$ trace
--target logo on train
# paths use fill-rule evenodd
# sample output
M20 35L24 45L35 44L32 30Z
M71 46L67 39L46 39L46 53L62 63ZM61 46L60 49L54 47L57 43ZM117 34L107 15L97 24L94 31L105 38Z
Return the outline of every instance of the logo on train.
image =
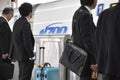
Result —
M53 23L48 25L48 26L45 27L45 29L42 29L39 34L41 35L52 34L66 34L68 29L68 27L63 25L62 24L62 22L56 22L58 23ZM61 25L62 25L63 26L59 26Z

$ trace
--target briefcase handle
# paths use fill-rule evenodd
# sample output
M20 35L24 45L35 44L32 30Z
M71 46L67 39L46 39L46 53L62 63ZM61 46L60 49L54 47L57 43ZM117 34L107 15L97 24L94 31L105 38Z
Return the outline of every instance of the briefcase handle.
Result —
M66 42L73 42L71 39L67 39Z
M71 49L71 51L69 57L70 58L68 58L71 64L73 63L80 58L80 55L75 54Z

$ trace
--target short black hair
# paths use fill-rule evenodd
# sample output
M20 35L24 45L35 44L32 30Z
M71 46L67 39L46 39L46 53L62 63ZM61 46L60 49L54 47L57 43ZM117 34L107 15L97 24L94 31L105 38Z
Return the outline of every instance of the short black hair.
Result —
M10 13L11 14L15 13L14 12L13 8L9 7L7 7L3 9L2 14L6 14L5 15Z
M21 4L21 6L19 8L20 15L25 17L29 15L30 12L32 12L32 8L33 9L31 4L29 3L25 3Z
M83 5L89 6L93 5L94 1L95 0L80 0L82 6Z

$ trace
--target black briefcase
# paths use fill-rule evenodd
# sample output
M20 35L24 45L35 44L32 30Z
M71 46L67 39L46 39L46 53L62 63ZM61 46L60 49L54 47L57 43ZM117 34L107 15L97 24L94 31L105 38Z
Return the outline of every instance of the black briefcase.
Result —
M83 69L86 62L87 56L87 52L81 48L80 48L74 44L73 43L71 40L67 40L65 44L65 47L61 57L60 58L59 62L67 68L78 75L79 77L81 74Z
M13 78L14 68L14 64L4 62L0 62L0 77L7 78L8 79L12 79Z

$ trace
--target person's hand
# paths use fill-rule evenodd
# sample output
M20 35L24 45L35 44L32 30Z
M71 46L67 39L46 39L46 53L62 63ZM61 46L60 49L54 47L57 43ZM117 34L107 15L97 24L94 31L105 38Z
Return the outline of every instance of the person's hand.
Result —
M11 59L11 62L16 62L16 60L15 59Z
M93 64L95 65L91 65L90 69L91 67L91 71L92 70L95 72L97 72L97 64Z
M8 53L4 54L2 54L2 58L5 59L8 57Z
M29 60L34 61L35 60L35 56L31 58L29 58Z

